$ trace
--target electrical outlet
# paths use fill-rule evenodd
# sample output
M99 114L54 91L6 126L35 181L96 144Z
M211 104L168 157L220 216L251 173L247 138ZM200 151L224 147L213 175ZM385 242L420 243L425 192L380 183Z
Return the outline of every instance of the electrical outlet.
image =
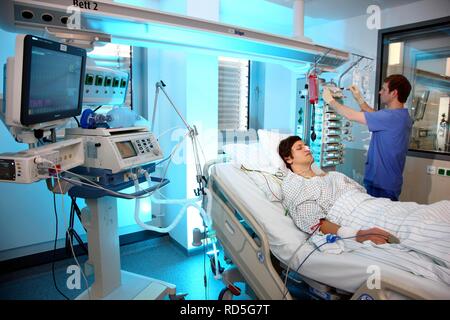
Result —
M438 168L437 173L438 175L445 176L446 169L444 168Z
M436 167L434 166L428 165L427 168L427 174L431 175L435 175L436 173Z

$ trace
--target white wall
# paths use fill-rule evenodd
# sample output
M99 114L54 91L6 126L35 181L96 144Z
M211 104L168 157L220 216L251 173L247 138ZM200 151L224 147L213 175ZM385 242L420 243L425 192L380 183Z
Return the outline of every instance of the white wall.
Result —
M311 27L305 26L305 36L312 38L315 43L321 44L363 54L372 57L376 58L377 38L378 30L375 29L369 30L366 23L369 16L366 12L362 12L361 15L348 19L329 22ZM445 17L450 15L450 7L447 0L424 0L396 7L385 9L381 6L381 29L382 29L434 19Z
M207 161L217 158L218 142L218 61L217 57L194 54L188 56L187 76L188 80L187 87L188 104L187 119L190 124L196 126L199 133L198 138L201 148L199 155L201 163L204 163L203 155ZM189 144L187 152L187 177L186 184L187 194L190 198L195 196L193 190L199 187L196 180L197 171L195 167L194 156L191 143ZM189 248L192 241L192 230L203 226L198 210L194 208L190 208L188 212L187 231L187 242Z
M181 48L176 51L161 50L159 54L159 69L160 77L167 85L166 90L176 106L184 117L189 125L196 125L199 132L199 140L208 160L215 157L217 152L217 131L218 121L217 117L218 107L218 64L216 56L197 54L185 52ZM175 158L168 171L168 177L171 182L164 190L164 195L169 198L178 199L194 196L193 189L197 188L196 175L191 143L188 138L176 154ZM185 126L162 94L159 100L158 132L170 131L161 140L161 144L167 155L172 150L176 143L175 138L186 132ZM217 20L219 16L219 1L213 1L187 0L183 6L178 0L179 13L185 10L184 14L211 20ZM170 234L172 238L185 248L189 249L191 241L192 228L202 226L197 210L190 210ZM160 209L166 213L164 221L165 225L171 223L180 210L180 206L171 206ZM150 90L154 84L150 82ZM176 127L180 129L169 130Z
M187 62L186 53L166 50L161 50L159 64L159 79L163 80L166 85L165 90L175 105L183 115L185 115L187 103L186 96L186 87L187 75L186 66ZM183 122L179 119L174 110L162 92L159 96L157 120L157 128L155 132L160 138L160 144L167 158L178 142L184 127ZM167 186L163 188L163 194L167 197L173 199L179 199L186 198L186 190L185 186L186 176L186 169L184 161L186 148L182 145L175 155L175 158L169 166L166 177L171 181ZM183 219L171 234L179 242L184 246L186 242L186 219ZM163 220L166 227L175 217L178 212L179 207L171 205L160 209L167 214ZM149 90L154 91L154 84L149 83Z
M295 120L296 84L296 80L293 73L288 69L280 65L266 63L265 68L264 81L265 79L264 98L264 128L269 130L272 129L278 129L282 132L291 133L295 132Z
M292 36L292 9L270 2L263 0L220 0L220 21L223 23L240 26L248 28L285 36Z
M114 0L114 2L135 6L148 8L150 9L154 9L158 10L160 6L160 0Z
M15 34L0 29L0 43L2 44L0 52L0 62L1 70L0 70L2 77L0 77L0 92L3 93L3 64L6 63L6 58L14 56L15 48Z

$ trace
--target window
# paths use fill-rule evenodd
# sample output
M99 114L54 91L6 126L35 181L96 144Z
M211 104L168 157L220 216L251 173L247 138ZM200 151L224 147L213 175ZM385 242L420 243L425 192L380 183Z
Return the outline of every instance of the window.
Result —
M377 88L380 89L384 78L392 74L402 74L408 78L412 86L410 95L406 103L413 121L413 126L409 144L410 155L447 160L450 160L450 139L449 120L450 107L449 103L450 87L450 22L448 18L436 20L395 28L380 30L379 39L378 65L377 82Z
M249 106L249 98L248 94L249 90L249 61L247 60L238 59L223 57L219 57L219 80L218 84L219 90L218 99L219 97L218 110L218 125L219 131L236 130L248 130Z

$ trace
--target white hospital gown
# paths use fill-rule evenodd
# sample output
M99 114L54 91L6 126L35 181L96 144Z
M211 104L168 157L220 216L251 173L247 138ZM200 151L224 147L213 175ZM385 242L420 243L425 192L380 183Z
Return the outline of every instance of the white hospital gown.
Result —
M320 220L326 218L330 210L339 197L351 190L358 190L364 193L366 192L364 188L352 179L339 172L330 172L324 176L318 176L310 178L304 178L294 173L289 170L283 181L282 190L284 198L283 203L298 228L307 233L311 234L315 229Z

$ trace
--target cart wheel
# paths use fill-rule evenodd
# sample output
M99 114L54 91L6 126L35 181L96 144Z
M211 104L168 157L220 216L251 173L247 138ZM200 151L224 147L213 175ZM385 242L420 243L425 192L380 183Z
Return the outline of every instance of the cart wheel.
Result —
M219 300L232 300L234 295L232 293L228 287L224 287L219 294L218 299Z

